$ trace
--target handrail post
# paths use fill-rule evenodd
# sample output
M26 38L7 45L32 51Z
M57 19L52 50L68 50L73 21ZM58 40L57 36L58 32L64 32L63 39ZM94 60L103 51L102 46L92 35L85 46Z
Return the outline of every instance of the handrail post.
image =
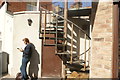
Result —
M64 48L63 48L65 51L65 47L67 44L66 37L67 39L67 18L68 12L67 14L68 10L68 0L65 0L64 7L64 39L65 37L64 44Z
M57 54L57 40L58 40L58 19L56 18L56 36L55 35L56 39L55 39L55 43L56 44L55 47L56 47L56 52L55 52ZM57 16L56 16L57 17Z
M90 39L89 42L89 47L88 58L88 67L90 63Z
M49 22L52 22L51 17L52 19L51 14L51 13L49 13ZM51 26L51 24L48 25Z
M79 53L79 64L81 61L80 62L81 52L80 54L81 49L80 51L81 46L80 45L81 45L80 40L81 40L80 37L80 29L78 35L79 39L79 49L78 47Z
M86 69L86 34L84 35L85 41L85 47L84 58L84 62L85 60L84 65L84 72Z
M45 14L44 19L45 17L44 22L44 37L43 42L45 45L46 39L45 41L46 33L46 20L47 14L45 9Z
M67 35L67 23L68 11L68 0L65 0L64 13L64 20L65 18L64 25L64 29L65 35L64 35L66 39Z
M41 25L42 23L42 9L40 7L40 11L39 22L39 38L40 36L41 31L42 27Z
M71 47L70 56L71 54L70 60L70 64L72 64L73 60L73 29L74 25L72 24L71 37Z

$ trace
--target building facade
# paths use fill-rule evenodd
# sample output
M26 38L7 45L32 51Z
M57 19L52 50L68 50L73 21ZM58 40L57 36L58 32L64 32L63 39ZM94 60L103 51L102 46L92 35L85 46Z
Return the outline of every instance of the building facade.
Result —
M68 9L66 8L63 12L68 14L64 14L64 18L62 18L58 15L61 18L58 18L57 22L52 21L53 23L51 24L52 17L56 17L57 15L56 16L52 14L51 15L49 11L43 10L41 14L39 11L26 11L29 10L35 10L36 8L36 4L34 3L19 3L18 2L19 6L14 3L8 3L8 6L3 8L2 6L1 10L3 13L4 17L2 16L1 15L1 19L5 19L4 22L0 23L5 27L2 27L3 31L2 35L5 35L4 37L2 36L2 50L8 53L10 57L10 65L8 66L9 70L9 74L15 76L18 71L19 71L19 67L21 62L20 60L21 58L19 53L16 48L21 46L22 47L23 46L21 40L22 38L27 37L35 44L37 52L35 53L36 55L32 58L34 59L36 58L35 62L37 62L35 67L33 61L28 68L29 73L29 69L32 68L31 71L37 71L29 74L41 77L46 78L44 77L60 78L65 76L65 73L71 72L72 74L72 70L67 71L66 65L68 65L70 70L74 68L72 67L76 67L76 68L73 69L80 69L80 66L83 65L84 69L83 71L89 69L89 78L118 78L119 74L119 64L118 66L119 60L119 46L118 48L119 40L119 35L118 37L119 31L119 2L114 3L110 0L110 2L102 2L102 0L99 0L99 2L93 2L92 4L92 8L90 9L84 9L84 8L77 10L68 10L68 13L64 11ZM64 52L62 48L58 46L65 42L63 41L67 41L67 49L65 48L66 46L64 46ZM75 65L73 62L77 60L82 62L82 64L77 67L73 65ZM65 35L66 34L68 39L64 39L63 36L57 36L59 35L63 35L62 32L59 32L61 29ZM27 20L29 19L33 20L32 26L29 26ZM43 7L51 11L51 7L46 7L46 3L40 3L44 5ZM5 12L8 12L6 11L14 13L12 15ZM8 43L11 48L7 49ZM66 30L60 27L62 27L66 28L65 27L66 26L67 30L65 31ZM56 28L55 26L59 27L60 29ZM63 20L63 22L61 21L59 20ZM55 46L57 43L57 47ZM66 18L67 16L67 19L63 19ZM21 5L24 4L24 6ZM57 55L54 54L57 53ZM5 25L3 24L6 23ZM47 43L49 44L44 44ZM68 53L67 55L65 54ZM18 65L17 67L15 66ZM32 70L35 69L37 70Z

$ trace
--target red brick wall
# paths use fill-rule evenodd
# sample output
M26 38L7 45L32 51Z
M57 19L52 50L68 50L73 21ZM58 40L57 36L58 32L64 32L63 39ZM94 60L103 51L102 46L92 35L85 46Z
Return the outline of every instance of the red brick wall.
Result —
M25 11L26 11L27 6L27 2L8 2L8 11L12 12ZM48 9L48 10L52 10L52 4L51 3L53 2L42 2L39 4L43 5L41 6ZM2 5L3 1L4 0L0 0L0 5ZM45 6L46 4L47 6L48 7Z
M15 12L22 11L26 11L27 3L28 2L9 2L8 5L8 11ZM43 5L50 4L46 7L45 6L43 7L48 9L48 10L52 10L52 6L51 2L42 2L41 5Z
M26 11L26 3L24 2L9 2L8 5L8 11L15 12L22 11Z
M2 3L2 1L0 1L0 6Z
M2 5L3 1L4 0L0 0L0 7Z

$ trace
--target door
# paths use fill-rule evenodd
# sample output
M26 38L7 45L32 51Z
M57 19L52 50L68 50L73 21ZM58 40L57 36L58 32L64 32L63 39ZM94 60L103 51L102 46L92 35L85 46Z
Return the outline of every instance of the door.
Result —
M54 78L61 77L62 69L62 62L60 58L59 59L58 55L55 55L55 46L46 46L42 45L42 77L53 77ZM47 44L54 44L54 40L46 40ZM48 34L45 36L54 37L54 34Z

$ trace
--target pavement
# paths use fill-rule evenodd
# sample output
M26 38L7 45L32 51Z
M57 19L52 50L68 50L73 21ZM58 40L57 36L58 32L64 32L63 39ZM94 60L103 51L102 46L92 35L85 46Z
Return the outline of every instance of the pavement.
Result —
M1 78L0 76L0 80L15 80L15 77L11 76L8 74L3 74Z

